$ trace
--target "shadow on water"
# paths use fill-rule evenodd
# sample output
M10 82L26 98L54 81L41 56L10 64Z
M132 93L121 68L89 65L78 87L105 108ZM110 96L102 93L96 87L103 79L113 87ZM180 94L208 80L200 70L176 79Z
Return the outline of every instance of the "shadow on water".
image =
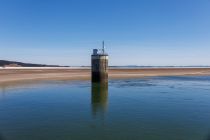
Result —
M158 84L156 83L155 83L151 80L149 79L144 78L140 79L135 79L119 80L111 80L110 84L115 87L119 88L123 88L136 87L134 88L141 87L150 87L155 86Z
M210 140L210 133L207 137L208 138L203 139L206 140Z
M5 140L5 139L2 135L1 133L0 135L0 140Z
M103 115L104 117L104 115L107 111L108 105L108 83L92 83L91 101L92 108L92 112L93 116Z

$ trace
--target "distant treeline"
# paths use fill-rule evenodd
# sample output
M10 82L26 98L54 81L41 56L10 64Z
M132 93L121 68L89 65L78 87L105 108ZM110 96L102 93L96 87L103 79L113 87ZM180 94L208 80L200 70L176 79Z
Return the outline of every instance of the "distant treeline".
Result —
M203 66L108 66L111 68L198 68L196 67L201 68L209 68L210 66L205 66L201 65ZM83 67L92 67L90 66L80 66Z
M112 68L112 67L115 68L188 68L201 67L210 67L210 66L202 66L204 65L198 66L200 65L196 66L197 65L193 66L108 66Z
M13 61L1 60L0 61L0 67L62 67L58 65L51 65L39 64L25 63ZM63 66L66 67L68 66Z

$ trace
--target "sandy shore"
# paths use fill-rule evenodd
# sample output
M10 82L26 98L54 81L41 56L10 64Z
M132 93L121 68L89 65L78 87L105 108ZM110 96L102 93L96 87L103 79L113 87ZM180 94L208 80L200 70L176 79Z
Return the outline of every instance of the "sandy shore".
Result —
M1 69L0 72L0 84L11 82L30 81L34 81L39 80L37 81L50 80L89 80L91 75L90 70L88 69ZM188 76L196 75L194 76L201 75L210 75L210 68L146 68L142 69L113 69L109 70L109 78L112 79L131 78L135 78L151 76L179 76L186 75L184 76L190 75Z

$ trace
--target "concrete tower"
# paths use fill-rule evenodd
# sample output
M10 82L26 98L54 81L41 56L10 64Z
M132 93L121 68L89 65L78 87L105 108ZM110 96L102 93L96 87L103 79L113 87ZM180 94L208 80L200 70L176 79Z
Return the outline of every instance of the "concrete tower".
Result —
M101 50L95 49L93 51L92 58L91 56L92 70L92 82L95 83L108 83L108 55L105 51L104 42L102 44L102 48Z

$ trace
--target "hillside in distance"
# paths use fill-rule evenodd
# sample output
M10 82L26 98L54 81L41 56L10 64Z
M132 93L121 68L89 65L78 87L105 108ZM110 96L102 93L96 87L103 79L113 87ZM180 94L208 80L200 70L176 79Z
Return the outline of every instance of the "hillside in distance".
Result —
M62 67L64 66L55 65L51 65L39 64L25 63L13 61L1 60L0 61L0 67ZM68 67L66 66L65 66L63 67Z

